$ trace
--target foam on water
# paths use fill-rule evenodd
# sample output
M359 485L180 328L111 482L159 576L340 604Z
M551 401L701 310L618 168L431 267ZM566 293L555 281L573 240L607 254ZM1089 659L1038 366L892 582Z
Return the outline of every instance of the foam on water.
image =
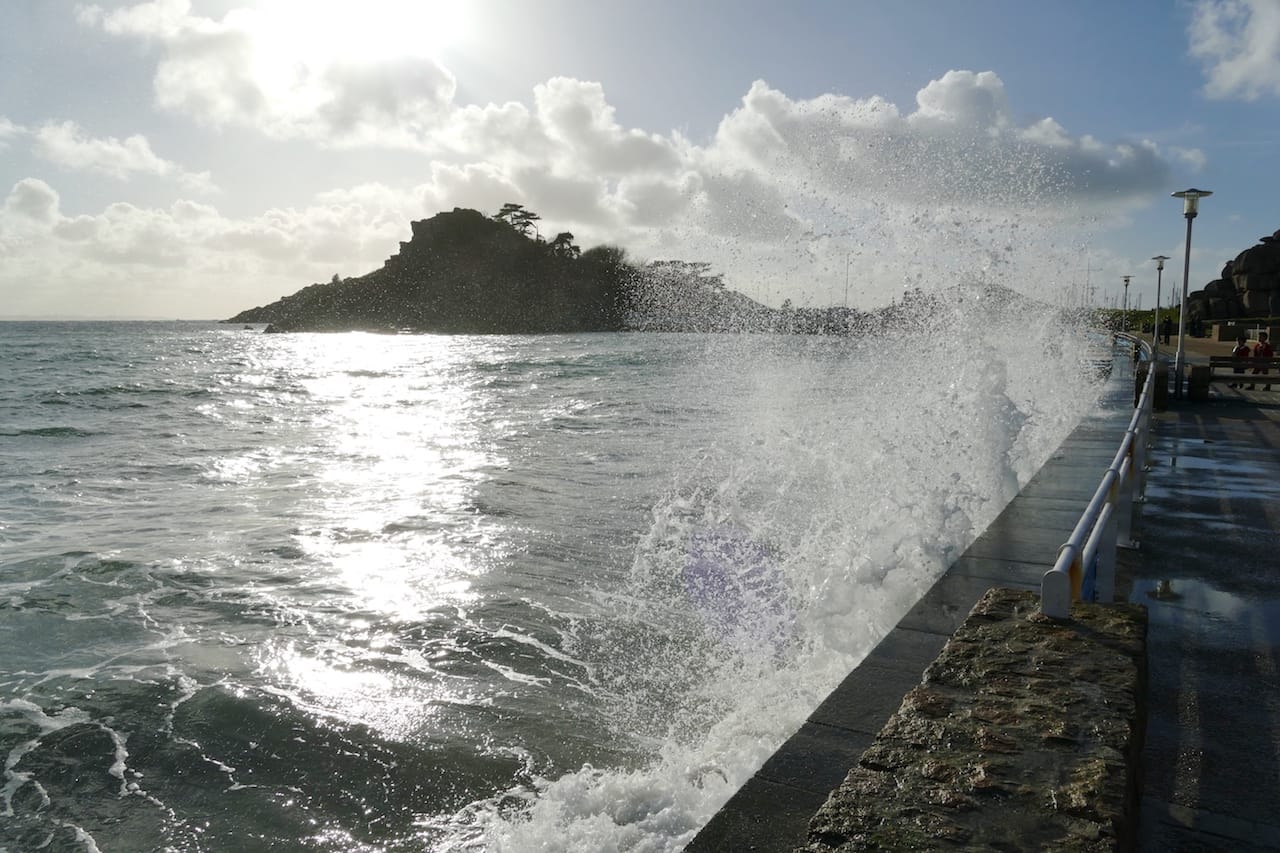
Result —
M1097 390L1079 366L1088 341L1052 320L1035 314L995 320L986 309L958 303L925 325L885 331L844 352L817 343L808 358L742 358L752 391L726 404L733 427L693 458L674 460L677 474L635 550L631 573L622 590L600 591L600 618L568 640L570 651L593 664L592 688L604 701L618 739L639 746L634 763L617 768L585 767L554 778L535 777L453 816L453 836L438 849L618 851L680 850L997 514L1065 437ZM735 590L730 605L689 584L690 564L700 566L700 578Z

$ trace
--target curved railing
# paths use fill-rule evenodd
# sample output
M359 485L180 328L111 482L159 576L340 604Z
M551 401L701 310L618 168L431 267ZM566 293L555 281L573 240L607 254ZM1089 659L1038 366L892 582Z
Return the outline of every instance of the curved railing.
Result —
M1149 366L1133 415L1113 461L1067 542L1060 547L1055 566L1043 576L1041 588L1041 612L1049 617L1068 618L1071 601L1084 599L1110 603L1114 599L1116 551L1118 547L1137 547L1132 538L1133 503L1141 498L1144 490L1149 427L1153 406L1156 372L1150 344L1133 335L1121 334L1119 338L1132 342Z

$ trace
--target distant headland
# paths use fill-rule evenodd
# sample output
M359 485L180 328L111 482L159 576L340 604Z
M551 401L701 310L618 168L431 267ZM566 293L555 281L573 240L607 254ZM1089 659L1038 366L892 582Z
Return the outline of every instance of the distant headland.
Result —
M882 321L882 317L844 308L770 308L724 286L722 275L711 274L709 264L672 260L633 264L622 249L606 245L582 251L568 231L544 241L536 230L538 215L518 204L507 204L493 217L462 207L411 223L411 239L379 269L361 276L310 285L275 302L238 313L225 323L266 323L270 332L354 331L490 334L510 334L645 331L848 333Z

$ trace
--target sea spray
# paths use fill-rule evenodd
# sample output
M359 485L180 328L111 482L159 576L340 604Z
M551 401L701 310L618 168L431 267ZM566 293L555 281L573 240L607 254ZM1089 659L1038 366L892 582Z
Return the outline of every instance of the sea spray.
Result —
M1095 388L1075 366L1089 342L1052 311L978 288L852 336L649 334L514 338L345 335L260 336L208 324L16 324L0 337L0 359L14 365L13 381L0 389L0 413L12 427L0 489L6 640L0 652L0 749L9 759L0 846L81 849L243 849L245 844L315 850L675 850L684 844L996 513L1015 477L1023 483L1088 407ZM690 594L688 568L702 556L738 591L724 602Z
M1090 337L1050 311L996 311L974 299L935 303L936 313L850 341L812 340L800 356L773 348L768 338L721 344L742 380L732 400L716 396L733 426L687 459L674 459L669 493L653 508L651 525L637 543L630 577L622 590L598 592L603 615L573 637L574 653L591 662L615 737L631 746L633 762L616 768L587 767L553 778L532 778L517 788L521 808L499 810L475 803L455 846L491 850L673 851L680 849L1003 508L1068 433L1097 391L1093 379L1079 368ZM688 578L691 564L700 566L702 585L716 578L730 589L731 609Z

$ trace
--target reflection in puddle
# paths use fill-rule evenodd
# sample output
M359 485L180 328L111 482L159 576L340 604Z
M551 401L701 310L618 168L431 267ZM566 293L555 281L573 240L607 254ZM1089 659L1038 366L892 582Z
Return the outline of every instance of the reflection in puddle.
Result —
M1198 635L1199 641L1209 646L1246 649L1250 648L1268 652L1280 642L1280 598L1247 598L1220 590L1199 581L1187 579L1155 580L1134 580L1130 601L1147 606L1150 625Z

